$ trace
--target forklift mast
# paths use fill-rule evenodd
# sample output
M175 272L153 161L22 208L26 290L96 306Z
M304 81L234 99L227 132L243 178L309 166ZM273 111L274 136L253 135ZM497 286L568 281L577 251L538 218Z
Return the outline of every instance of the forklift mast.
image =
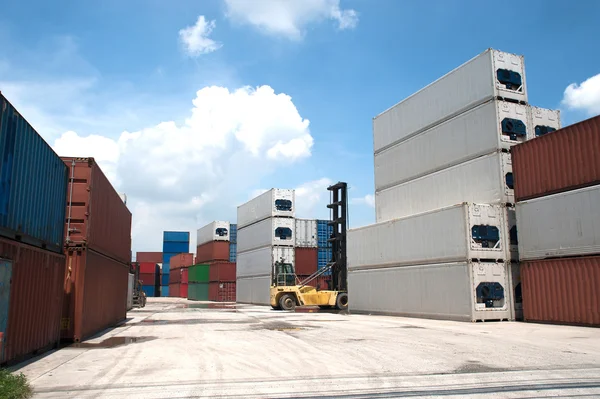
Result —
M338 291L347 292L347 253L346 240L348 224L348 206L347 183L343 182L339 182L328 187L330 194L330 202L327 206L331 211L331 216L329 225L333 226L333 232L328 241L332 243L332 256L331 263L333 263L331 270L332 278L332 289Z

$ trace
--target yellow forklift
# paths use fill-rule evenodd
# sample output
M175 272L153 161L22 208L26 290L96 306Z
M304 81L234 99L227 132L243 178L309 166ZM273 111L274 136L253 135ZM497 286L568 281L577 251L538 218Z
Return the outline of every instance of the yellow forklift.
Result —
M322 308L334 308L343 310L348 308L346 249L346 234L348 222L348 210L347 183L339 182L329 187L331 201L327 206L331 211L332 216L329 225L333 227L333 234L327 239L332 245L332 257L326 266L320 269L301 282L296 275L293 265L282 258L274 263L272 267L270 294L270 305L277 310L293 311L298 306L316 305ZM320 277L331 273L328 290L321 290L313 284Z

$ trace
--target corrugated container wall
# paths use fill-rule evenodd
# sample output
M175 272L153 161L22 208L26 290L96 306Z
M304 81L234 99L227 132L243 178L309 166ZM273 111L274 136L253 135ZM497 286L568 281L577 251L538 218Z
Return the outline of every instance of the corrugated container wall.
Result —
M598 289L600 285L600 256L530 261L521 263L521 273L523 300L523 313L525 321L578 324L592 326L600 326L600 293Z
M205 301L209 300L209 282L200 282L198 283L190 283L188 286L188 300L194 300Z
M229 262L231 262L235 263L237 260L237 243L235 243L231 242L229 248Z
M210 264L198 264L191 266L188 270L188 279L190 283L203 282L208 282L210 273Z
M377 153L394 144L478 105L498 97L512 100L523 104L527 103L524 57L489 49L480 54L374 118L373 122L374 140L374 152Z
M171 256L181 253L188 253L190 247L189 242L163 242L163 263L167 263ZM170 254L170 256L165 259L165 254Z
M10 240L0 238L0 292L2 296L0 300L6 308L7 314L0 318L0 331L4 333L4 340L0 345L0 365L6 362L15 363L34 354L38 354L57 345L60 339L60 320L62 311L63 289L62 283L64 278L65 264L64 255L44 250Z
M179 254L172 257L170 259L169 267L170 271L191 266L194 262L193 261L194 255L190 253L182 253L184 254Z
M513 167L515 174L515 198L519 201L593 185L600 183L600 122L600 115L526 142L512 148L513 160Z
M196 263L204 262L219 261L229 261L230 253L229 249L230 243L225 241L212 241L201 245L197 247L196 252Z
M562 128L560 116L560 110L554 110L531 106L529 109L529 124L531 127L531 134L529 138L531 139L542 136Z
M329 221L325 220L317 220L317 234L318 238L317 245L320 248L324 248L331 247L331 243L328 241L333 233L333 226L329 225Z
M271 273L273 263L283 258L285 262L295 265L295 252L293 247L266 247L237 254L237 277L269 276Z
M67 245L83 245L122 262L131 262L131 227L132 215L98 165L93 158L79 158L61 157L69 169L70 182L68 187L66 212L67 220Z
M153 273L140 273L139 276L139 280L141 281L142 285L152 285L152 286L156 285L157 281L157 275Z
M233 243L237 243L237 224L234 224L230 223L230 242Z
M164 286L169 284L170 277L170 273L164 273L161 275L160 284L160 285Z
M164 231L163 234L163 242L188 242L189 244L190 238L190 234L189 232L179 231Z
M209 300L220 302L236 302L236 282L211 282L209 285Z
M317 259L317 265L318 269L321 269L327 266L327 264L331 262L332 258L332 248L318 248ZM332 271L329 271L324 274L326 275L330 275Z
M236 301L239 303L249 303L263 305L269 305L270 289L270 276L261 276L263 277L242 278L238 278L236 282Z
M237 219L238 231L246 226L270 217L295 217L295 191L291 189L276 189L274 188L237 207Z
M308 276L316 272L318 267L317 261L318 255L318 248L311 248L295 247L295 273L298 275L304 275Z
M209 275L209 281L214 282L236 282L236 264L228 262L216 262L210 264Z
M140 273L150 273L154 274L159 273L159 268L157 263L151 262L139 262Z
M67 168L53 150L33 128L0 93L0 235L42 248L46 248L55 252L62 252L64 241L64 227L67 186Z
M197 230L197 246L212 241L230 241L230 223L225 221L213 221L207 225Z
M295 246L298 247L316 248L318 245L317 220L313 219L295 219Z
M269 246L294 246L294 235L295 223L293 218L272 217L258 222L239 230L238 235L237 251L240 253L259 248Z
M169 285L167 284L163 284L165 285L161 285L160 290L160 296L163 297L169 297L170 292L169 291Z
M134 281L135 275L131 273L128 276L127 298L127 311L131 310L133 307L133 297Z
M142 288L143 292L145 293L147 297L155 297L156 295L156 290L155 285L143 285Z
M136 255L136 261L139 262L143 262L162 263L163 261L163 256L162 252L137 252Z

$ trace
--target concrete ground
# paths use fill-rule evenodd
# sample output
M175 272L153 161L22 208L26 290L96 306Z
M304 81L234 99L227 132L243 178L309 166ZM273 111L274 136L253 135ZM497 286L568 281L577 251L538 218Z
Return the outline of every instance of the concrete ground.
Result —
M243 305L215 305L172 298L152 298L145 308L131 311L127 323L81 345L63 348L19 368L32 382L37 398L179 398L199 397L220 398L359 398L429 397L442 396L448 398L480 397L487 398L600 397L600 329L520 323L465 323L393 317L310 312L285 313L273 311L266 307Z

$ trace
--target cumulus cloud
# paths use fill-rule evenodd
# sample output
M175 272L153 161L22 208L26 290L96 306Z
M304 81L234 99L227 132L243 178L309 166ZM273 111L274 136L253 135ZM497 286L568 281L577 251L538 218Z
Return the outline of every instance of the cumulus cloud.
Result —
M329 219L329 211L326 206L329 202L329 192L326 188L334 182L330 179L325 177L317 180L307 182L302 184L295 188L296 204L296 216L300 218L312 218Z
M194 57L204 54L210 53L215 51L222 47L222 44L208 37L216 27L216 20L207 21L203 15L200 15L194 26L189 26L179 31L179 37L188 55Z
M370 194L368 194L363 197L353 198L350 201L351 204L357 204L366 205L372 208L376 207L375 206L375 199L374 195Z
M309 0L295 1L273 0L250 1L244 0L225 0L227 15L230 19L255 26L269 34L281 35L294 40L300 40L304 34L307 25L329 19L337 22L338 29L342 30L355 28L359 19L356 11L351 9L340 9L340 0Z
M580 84L574 83L570 84L565 90L563 100L563 104L572 109L582 110L591 115L600 114L600 73L587 79Z

